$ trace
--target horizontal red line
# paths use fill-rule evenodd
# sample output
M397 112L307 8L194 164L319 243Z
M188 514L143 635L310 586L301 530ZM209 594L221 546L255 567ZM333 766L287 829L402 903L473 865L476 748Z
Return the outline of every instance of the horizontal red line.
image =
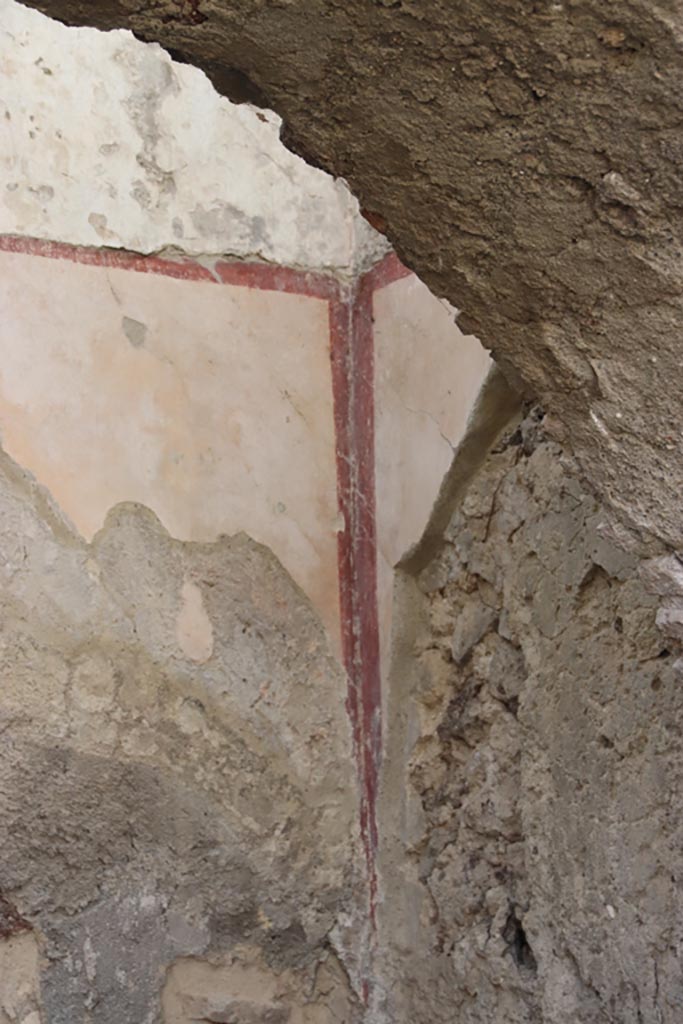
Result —
M65 261L96 267L159 275L182 281L223 284L305 296L329 302L329 314L339 507L344 519L344 529L338 534L338 575L343 658L348 677L347 707L351 721L361 787L361 831L368 869L370 922L374 931L378 883L376 859L378 847L377 802L382 752L380 640L378 616L375 470L373 292L412 274L392 252L360 277L355 288L327 274L253 262L222 259L207 265L192 257L146 256L121 249L89 247L11 235L0 235L0 251ZM367 1002L370 982L362 979Z
M319 273L260 263L218 260L210 267L188 256L164 257L156 255L147 256L120 249L90 247L12 235L0 235L0 251L73 262L78 264L159 275L185 281L225 284L300 295L330 301L339 295L340 284L334 277Z

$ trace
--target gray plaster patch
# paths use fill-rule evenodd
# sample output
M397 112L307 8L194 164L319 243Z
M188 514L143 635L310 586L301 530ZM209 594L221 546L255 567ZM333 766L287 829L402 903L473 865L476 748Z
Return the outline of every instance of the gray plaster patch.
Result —
M54 188L49 185L42 185L36 188L29 188L29 192L35 195L38 200L43 203L48 202L54 197Z
M122 327L123 331L131 345L135 348L139 348L144 345L148 329L147 325L133 318L126 316L122 316Z
M249 216L233 204L218 200L214 200L209 209L199 204L189 213L194 227L202 237L228 236L239 239L240 243L247 244L252 250L268 243L268 233L265 220L262 216Z
M100 238L105 241L113 239L116 235L108 227L108 222L107 217L103 214L95 212L91 212L88 217L88 222Z
M145 210L150 208L152 204L152 198L149 190L144 183L138 180L134 184L134 186L130 192L131 197L136 201L141 208Z

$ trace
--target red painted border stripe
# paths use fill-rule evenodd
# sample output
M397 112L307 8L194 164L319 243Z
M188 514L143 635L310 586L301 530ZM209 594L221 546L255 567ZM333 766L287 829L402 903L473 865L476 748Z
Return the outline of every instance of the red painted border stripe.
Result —
M190 257L146 256L117 249L85 247L18 236L0 235L0 251L73 262L85 265L160 275L183 281L222 284L302 295L327 301L329 310L330 347L335 429L338 502L345 526L338 536L338 571L342 657L347 676L347 710L350 718L361 791L360 824L368 874L370 926L375 933L378 890L376 859L378 847L377 803L382 751L382 704L377 582L377 539L376 526L373 292L411 274L392 253L359 278L355 288L344 289L333 276L266 264L218 260L210 268ZM368 1000L370 979L363 977L364 999Z
M411 273L391 254L359 279L356 289L330 307L330 328L337 459L338 498L345 529L338 536L339 583L343 659L348 678L348 710L352 725L361 785L361 830L367 864L370 890L370 916L373 927L376 923L377 885L376 859L378 844L377 805L382 746L382 704L377 582L377 540L376 525L373 295L375 290Z
M371 899L370 913L374 924L376 913L377 883L375 861L378 843L376 810L382 743L380 653L378 616L374 397L374 346L372 306L373 284L370 275L365 275L359 282L353 314L353 404L351 412L351 439L356 471L353 493L354 511L353 531L355 616L354 627L356 644L354 668L359 677L362 774L365 803L367 841L370 847L371 867L370 877Z
M361 281L358 291L330 306L331 354L335 420L338 500L344 526L338 535L338 553L342 654L348 682L347 708L351 722L361 790L361 832L368 872L371 924L375 924L377 891L376 862L377 840L376 802L381 740L381 704L379 666L374 468L374 368L371 313L368 302L372 291Z
M336 278L321 273L304 271L264 263L216 260L210 268L192 257L164 257L156 255L147 256L118 249L89 247L3 234L0 238L0 251L73 262L78 264L159 275L186 281L223 284L295 294L331 301L338 295L339 285Z
M389 252L381 261L375 265L363 275L362 281L369 280L372 292L411 275L412 271L402 264L395 253Z

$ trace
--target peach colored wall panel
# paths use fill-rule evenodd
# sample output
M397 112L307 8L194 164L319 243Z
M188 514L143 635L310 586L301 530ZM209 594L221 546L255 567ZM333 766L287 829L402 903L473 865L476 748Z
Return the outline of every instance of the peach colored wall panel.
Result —
M463 335L453 321L453 311L437 300L419 279L410 274L374 290L373 299L375 361L375 428L379 614L384 667L390 642L393 569L403 554L420 538L457 445L463 435L468 416L492 360L475 337Z
M338 637L336 464L329 356L328 304L320 298L95 266L13 253L0 253L0 427L5 450L47 487L67 517L87 539L100 528L109 509L120 502L138 502L154 510L171 534L184 540L210 540L242 530L272 549L312 600L334 639Z

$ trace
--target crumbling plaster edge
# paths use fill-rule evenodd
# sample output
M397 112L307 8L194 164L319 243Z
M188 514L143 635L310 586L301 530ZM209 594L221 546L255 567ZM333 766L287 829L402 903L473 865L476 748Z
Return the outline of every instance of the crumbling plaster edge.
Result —
M11 233L0 233L0 251L46 258L60 258L83 264L125 269L144 269L154 273L157 265L163 264L166 276L192 276L198 279L222 284L227 282L221 278L219 268L255 268L290 274L313 281L328 284L330 292L336 287L352 287L360 277L382 264L391 252L390 248L377 255L376 259L368 264L345 268L326 266L312 268L305 265L281 263L267 259L259 253L238 254L229 251L197 253L167 246L148 251L130 249L123 246L87 245L61 241L57 239ZM171 268L178 270L176 274L170 273ZM190 275L191 267L195 272Z

